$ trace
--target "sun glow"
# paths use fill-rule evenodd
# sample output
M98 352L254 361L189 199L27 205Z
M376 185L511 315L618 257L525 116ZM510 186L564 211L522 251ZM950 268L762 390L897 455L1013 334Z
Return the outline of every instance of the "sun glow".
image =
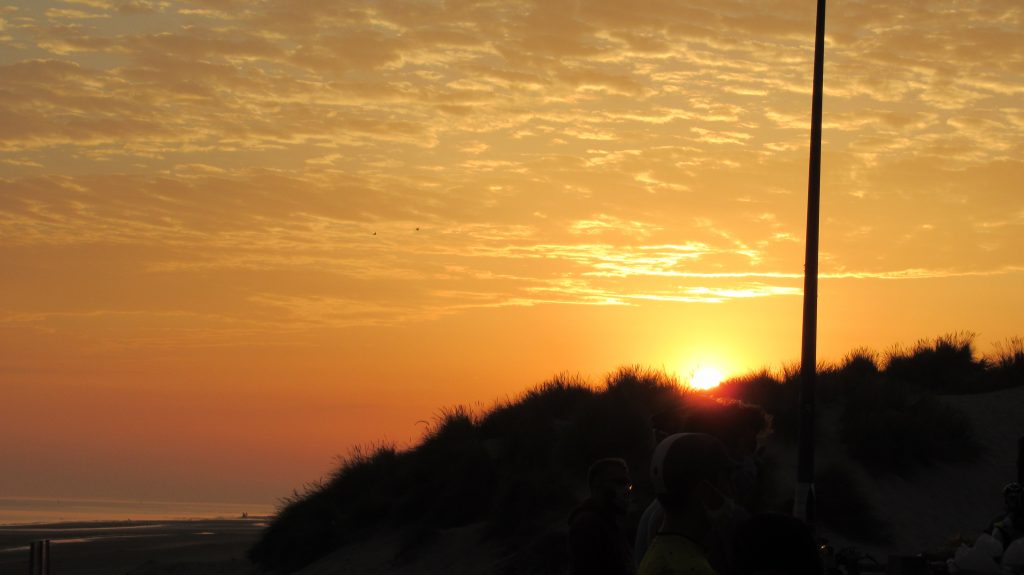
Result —
M711 367L702 367L696 371L690 379L689 386L695 389L702 390L710 389L718 386L724 379L722 372L715 368Z

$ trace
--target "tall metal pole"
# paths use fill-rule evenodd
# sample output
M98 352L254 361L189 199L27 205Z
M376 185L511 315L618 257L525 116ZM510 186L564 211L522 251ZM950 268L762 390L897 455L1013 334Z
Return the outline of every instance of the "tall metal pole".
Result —
M814 457L816 358L817 309L820 185L823 74L824 62L825 0L818 0L814 58L808 197L804 290L799 425L798 479L794 501L794 515L808 522L814 521Z
M1017 483L1024 483L1024 434L1018 438L1017 468Z

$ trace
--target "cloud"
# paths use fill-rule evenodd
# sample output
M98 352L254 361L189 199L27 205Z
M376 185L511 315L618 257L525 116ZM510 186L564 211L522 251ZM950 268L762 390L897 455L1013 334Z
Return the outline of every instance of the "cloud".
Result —
M88 20L102 18L107 18L108 14L72 9L64 9L52 8L46 10L45 14L48 19L59 21L73 21Z
M625 221L619 218L605 214L600 214L592 219L581 220L574 222L570 228L570 234L591 236L606 234L610 232L623 234L641 238L650 236L652 232L661 228L637 221Z
M231 318L254 314L268 329L413 321L481 306L560 304L639 305L646 301L698 303L794 295L802 265L813 13L795 2L488 2L313 2L298 10L287 1L116 2L84 0L0 12L6 47L0 103L0 242L13 254L115 251L125 259L110 272L126 285L158 277L244 302ZM822 279L829 281L957 277L961 274L1011 274L1020 263L1020 194L1024 78L1019 7L1008 0L971 5L846 2L830 11L826 75ZM218 285L234 274L248 279L235 292ZM32 274L10 282L48 281Z

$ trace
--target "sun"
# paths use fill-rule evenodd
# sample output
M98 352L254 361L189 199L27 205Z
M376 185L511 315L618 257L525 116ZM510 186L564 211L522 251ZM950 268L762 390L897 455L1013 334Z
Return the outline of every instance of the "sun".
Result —
M702 390L707 390L718 386L723 381L724 377L721 371L713 367L702 367L695 372L689 382L689 386L695 389Z

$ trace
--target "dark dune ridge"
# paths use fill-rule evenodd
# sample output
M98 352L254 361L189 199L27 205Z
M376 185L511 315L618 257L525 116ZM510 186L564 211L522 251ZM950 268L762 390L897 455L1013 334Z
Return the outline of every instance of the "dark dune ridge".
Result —
M762 371L729 380L710 394L689 391L661 372L623 367L597 388L573 376L560 376L482 413L461 406L442 410L420 445L404 451L387 444L354 451L332 476L288 497L248 556L265 569L313 574L356 565L365 573L441 572L450 565L452 550L457 548L466 572L560 573L567 565L565 517L584 494L583 480L588 463L600 457L621 457L629 463L636 486L633 520L653 497L647 474L650 450L650 416L670 408L701 409L716 397L761 405L774 418L775 428L766 457L763 510L789 511L791 505L799 380L798 370ZM992 357L978 358L971 334L960 333L922 341L910 349L895 348L883 356L861 349L836 364L819 366L818 496L820 505L819 532L831 539L884 553L944 552L945 538L978 532L999 508L999 487L1013 478L1013 446L1024 427L1011 409L998 441L978 426L996 425L986 416L1008 402L1020 405L1019 388L1024 382L1024 342L1012 339ZM950 504L945 517L941 506L930 511L930 525L913 526L914 510L901 505L918 486L951 494L936 499ZM959 404L974 398L969 414Z

